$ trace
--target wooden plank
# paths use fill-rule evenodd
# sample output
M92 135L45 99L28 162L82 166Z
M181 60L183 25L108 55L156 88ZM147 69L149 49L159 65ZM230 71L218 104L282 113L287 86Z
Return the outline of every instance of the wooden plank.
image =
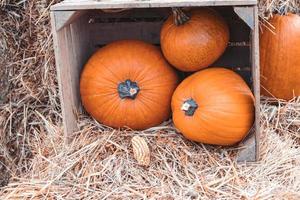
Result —
M161 27L163 23L170 13L169 9L161 8L152 8L150 9L137 9L127 10L120 13L103 13L99 11L92 11L90 14L90 21L94 31L102 35L100 39L110 41L114 41L115 39L108 40L104 38L111 38L111 35L106 30L112 31L114 35L127 35L127 31L131 30L131 34L137 34L134 31L134 23L138 23L135 25L140 28L142 22L145 22L145 26L149 26L152 28L143 28L152 34L158 36L155 43L159 40L159 35ZM228 24L230 28L230 38L231 42L248 42L250 37L250 28L234 13L233 9L228 7L218 8L218 12L224 17ZM126 24L131 28L126 28ZM155 23L160 23L156 25L154 25ZM146 24L147 21L150 24ZM120 36L118 39L122 39ZM102 44L105 42L101 42ZM122 34L119 33L122 32Z
M157 22L131 22L109 23L99 23L91 25L91 30L92 34L91 38L96 47L100 45L104 45L117 40L128 39L137 39L145 41L154 44L160 44L160 30L163 22L159 21Z
M76 22L66 26L59 31L56 30L55 14L58 12L51 12L51 21L53 33L54 47L55 52L57 73L60 92L60 97L62 109L63 123L66 143L68 142L69 136L73 132L78 130L77 123L77 114L80 103L79 88L79 77L82 66L86 59L85 51L88 47L87 37L88 37L85 25L79 18Z
M95 10L91 11L91 13L93 16L94 17L100 18L103 20L113 18L119 19L122 18L145 18L143 19L150 18L157 18L166 19L172 12L171 8L135 8L131 9L122 9L114 10L116 9L102 10Z
M245 23L252 29L254 29L254 25L253 8L251 7L239 7L235 6L234 8L234 12L243 20L244 20Z
M182 1L174 0L163 0L165 1L157 0L104 0L100 1L90 0L69 0L55 5L51 7L51 10L76 10L99 9L122 8L140 8L163 7L185 7L208 6L230 6L237 5L235 6L256 5L258 0L200 0L180 0Z
M212 66L236 67L242 68L243 67L247 67L251 66L250 60L249 55L250 57L250 48L247 46L229 46L225 51L225 52Z
M70 24L80 17L82 15L86 12L82 11L69 11L59 12L60 11L56 12L54 16L55 18L55 25L56 31L58 31L64 27Z
M253 12L254 14L254 21L255 21L254 25L254 29L252 33L252 45L253 43L252 50L252 61L253 71L252 71L254 83L254 92L256 104L255 113L255 128L256 134L255 132L256 150L256 160L260 159L259 158L260 136L261 131L260 126L260 70L259 59L260 61L259 54L259 25L258 12L258 8L256 5Z
M125 39L137 39L145 41L159 46L160 40L160 30L163 22L161 21L148 22L138 21L134 22L134 21L125 22L121 22L109 23L100 23L90 24L91 39L93 46L93 51L95 51L99 48L105 45L114 41ZM250 57L250 46L249 41L242 41L246 39L249 40L250 34L249 28L245 25L243 29L244 22L243 24L240 19L239 23L235 22L234 24L230 23L230 31L232 35L230 43L225 52L212 66L215 66L231 68L248 68L251 66ZM241 70L237 70L239 73L246 81L249 86L252 85L251 73L249 71ZM237 23L240 26L236 26Z
M98 11L92 11L90 14L90 20L85 22L90 23L91 29L97 39L95 42L97 45L101 45L120 39L126 39L130 38L145 39L151 43L158 44L159 40L160 30L164 20L168 17L170 13L166 9L156 8L149 9L134 9L129 11L125 11L120 13L111 13L109 14ZM250 28L238 17L234 13L232 8L221 9L220 12L225 18L229 26L230 30L230 42L233 43L240 42L240 44L244 43L248 43L250 36ZM146 38L139 36L140 32L145 32L143 33L147 38L147 34L151 35L152 41ZM142 13L146 13L144 17Z
M260 79L259 72L260 74L259 67L259 36L258 13L258 9L255 5L252 9L253 16L254 20L254 24L253 31L251 31L251 57L252 69L253 83L253 87L255 99L255 116L254 129L255 133L250 134L245 141L242 142L242 144L245 148L238 153L237 161L240 162L244 162L257 161L259 158L259 152L260 130Z
M247 136L241 143L242 149L239 151L237 159L237 162L241 163L242 162L252 162L256 161L256 148L255 131L255 124L252 129L249 132Z
M172 9L169 7L165 7L167 8L143 8L121 9L116 9L94 10L88 12L91 13L91 17L100 19L104 21L108 19L113 19L113 18L117 19L130 18L139 20L140 19L162 18L160 19L165 20L172 14ZM227 22L239 22L240 24L244 24L240 17L234 12L233 7L229 6L217 6L212 8L215 10L223 16ZM246 27L248 27L246 23Z
M121 13L113 13L109 14L96 11L92 12L90 16L92 22L90 25L91 38L93 46L93 51L113 41L124 39L139 39L159 46L160 40L160 30L164 20L164 18L168 17L169 13L163 13L167 10L159 8L154 8L150 9L134 9L129 11L125 11ZM249 69L251 65L250 58L250 29L234 12L232 8L218 8L218 10L226 19L230 28L230 42L228 47L225 52L212 66L221 66L234 69L244 78L248 85L252 87L251 71L243 69L245 68ZM154 21L144 21L146 17ZM141 12L146 12L145 16Z
M59 91L61 103L63 122L64 132L72 132L76 130L76 119L73 113L73 108L74 102L71 90L69 90L67 86L71 78L69 72L69 68L71 68L70 58L69 54L68 49L64 48L67 46L67 42L65 38L67 33L69 29L68 27L63 28L61 31L57 32L56 29L56 23L55 16L54 12L51 12L51 21L53 34L54 48L56 64L58 84L59 86ZM67 141L67 134L65 134L65 141ZM69 102L66 101L69 100Z

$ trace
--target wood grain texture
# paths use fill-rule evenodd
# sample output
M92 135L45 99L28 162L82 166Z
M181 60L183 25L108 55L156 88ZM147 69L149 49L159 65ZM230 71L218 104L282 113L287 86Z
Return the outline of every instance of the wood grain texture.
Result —
M238 153L237 160L237 162L241 163L244 162L252 162L256 161L256 148L257 148L256 144L255 129L255 124L252 129L249 132L246 138L241 142L240 146L242 146L242 147Z
M105 13L98 11L94 11L90 12L89 20L93 22L89 24L91 32L91 44L94 52L101 47L102 47L111 42L123 39L140 39L159 46L160 40L160 30L164 20L168 17L171 11L170 9L162 8L152 8L150 9L135 9L123 11L120 13ZM229 25L230 33L230 41L225 53L211 66L227 67L233 69L242 76L250 87L252 88L252 82L251 73L249 69L251 65L250 56L250 28L233 12L233 8L229 7L216 7L216 9L225 19Z
M252 29L254 29L254 23L253 12L253 8L251 7L245 7L235 6L234 9L235 13Z
M79 77L81 69L87 58L88 46L89 43L87 41L89 37L88 32L85 27L85 23L82 23L84 18L82 18L71 24L67 25L63 28L56 32L56 23L57 17L55 16L56 12L51 12L51 20L53 33L54 47L58 80L60 91L60 97L62 108L63 121L65 137L66 137L66 142L68 141L67 136L73 132L78 130L76 113L77 113L80 106L79 89Z
M243 142L241 144L244 148L238 153L237 162L253 162L259 160L259 152L260 130L260 80L259 73L260 75L259 62L259 33L258 14L258 10L257 6L253 6L252 10L254 22L254 28L251 32L251 63L252 67L251 68L253 80L253 90L255 98L255 115L254 130L250 132Z
M55 17L55 25L56 31L58 31L64 27L70 24L80 17L81 16L87 12L83 11L64 11L62 12L55 12L54 19Z
M122 8L140 8L163 7L184 7L207 6L229 6L238 5L242 6L249 5L256 5L258 0L200 0L180 0L182 1L174 0L163 0L165 1L157 0L104 0L100 1L90 0L68 0L61 3L55 5L51 7L51 10L75 10L98 9Z
M260 159L259 158L259 154L260 134L261 133L260 126L260 75L259 54L259 26L258 11L258 7L254 5L254 12L253 10L254 16L254 29L252 33L252 37L251 40L253 45L252 48L252 66L253 72L252 70L253 77L255 101L256 106L255 115L255 131L256 151L256 160Z

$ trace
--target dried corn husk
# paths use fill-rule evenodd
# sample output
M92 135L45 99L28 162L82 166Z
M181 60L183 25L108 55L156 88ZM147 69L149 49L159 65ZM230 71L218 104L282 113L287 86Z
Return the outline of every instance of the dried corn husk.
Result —
M145 166L149 166L150 162L150 151L148 146L146 142L142 137L138 136L134 136L131 141L132 142L134 157L138 162L139 165Z

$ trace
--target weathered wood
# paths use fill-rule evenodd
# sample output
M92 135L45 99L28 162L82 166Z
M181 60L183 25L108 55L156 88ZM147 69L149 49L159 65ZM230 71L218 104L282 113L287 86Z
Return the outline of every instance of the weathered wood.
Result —
M124 8L140 8L163 7L184 7L207 6L237 6L256 5L258 0L200 0L179 0L181 1L175 0L163 0L165 1L159 0L104 0L100 1L92 0L69 0L55 5L51 7L51 10L77 10L100 9Z
M73 24L66 25L58 31L56 27L56 18L55 16L56 12L51 12L51 21L53 33L54 47L58 80L60 92L60 97L62 108L63 122L66 141L67 142L68 135L73 132L78 130L76 113L77 113L80 106L79 83L79 79L80 71L83 65L86 61L88 49L88 31L86 30L85 23L82 23L82 19L78 19Z
M235 13L243 20L244 20L244 21L253 31L254 27L254 22L255 24L254 20L253 11L253 7L239 7L235 6L234 9Z
M164 8L152 8L150 9L138 9L126 10L119 13L104 13L100 11L91 11L90 14L91 21L93 22L93 26L100 27L97 32L103 36L102 38L111 38L110 34L104 33L106 29L116 29L114 35L119 35L119 37L127 34L127 31L117 27L120 26L126 30L126 24L133 27L129 29L134 33L134 23L137 23L137 27L140 27L142 22L143 22L145 26L149 26L158 29L144 28L153 33L159 36L160 32L160 27L165 20L170 14L171 10ZM228 24L230 28L230 42L240 42L249 41L250 29L247 24L242 21L233 11L233 8L229 7L216 7L216 10L224 17ZM124 33L122 34L118 34L118 29ZM159 23L158 26L151 25L155 23Z
M172 9L168 7L169 8L140 8L124 9L120 9L114 10L116 9L110 10L112 9L106 10L98 10L90 11L91 17L95 17L100 19L103 20L113 18L119 19L126 18L141 18L145 19L150 18L160 18L165 19L172 13Z
M192 6L213 5L224 5L224 2L229 3L235 2L238 6L242 1L202 1L196 0L184 1L175 1L167 0L163 2L157 0L133 1L126 0L102 1L97 1L85 0L83 1L66 1L56 7L52 7L51 16L55 52L61 103L62 107L64 128L66 139L74 132L78 130L77 121L77 113L81 109L79 90L79 80L81 70L90 55L101 46L116 40L123 39L140 39L159 46L161 25L169 14L169 8L155 8L147 9L147 13L143 15L144 11L141 9L134 9L119 13L114 13L110 14L94 9L101 8L146 8L154 6L159 7L166 7L188 5ZM248 27L251 27L241 12L243 9L238 8L238 15L234 14L234 7L216 7L228 22L230 29L230 43L224 54L221 57L213 66L221 66L233 69L241 75L252 88L254 92L256 101L256 119L254 129L255 133L249 134L242 144L244 147L240 152L238 156L238 161L255 161L258 152L259 130L259 89L258 40L258 26L257 7L246 7L246 16L254 19L253 30ZM93 9L89 11L82 11L82 9ZM249 10L252 10L252 15L249 14ZM62 11L64 7L68 11Z
M213 66L226 67L242 68L247 67L247 68L251 66L250 59L249 60L250 52L250 48L247 46L229 46L224 53L216 62L211 65Z
M55 21L55 25L56 31L58 31L64 27L72 23L73 22L85 13L84 11L65 11L61 12L56 12L54 16Z
M160 30L165 18L170 14L164 9L156 8L152 9L152 13L147 9L133 9L131 15L129 10L121 13L113 13L109 15L108 14L95 11L90 14L90 18L92 22L90 25L91 39L93 45L94 51L98 48L104 46L104 45L117 40L126 39L140 39L159 46L160 40ZM234 13L232 8L227 8L223 7L222 9L218 9L225 18L229 26L230 32L230 41L229 45L224 54L211 66L222 66L232 68L242 68L251 66L250 59L250 28L238 17ZM250 73L243 73L242 75L244 79L245 77L248 84L252 83L250 79ZM145 19L142 14L141 11L145 12L147 17L154 20L152 21L142 21ZM137 14L136 17L133 13Z
M137 39L145 41L154 44L160 44L160 30L163 22L159 21L157 22L130 22L108 23L97 23L91 25L91 39L93 44L97 46L107 44L114 41L118 40L127 39Z
M240 151L239 151L237 159L238 162L244 162L255 161L259 159L259 155L260 127L260 87L259 64L259 36L258 13L258 9L255 5L252 9L253 16L254 20L254 26L252 31L251 32L251 60L252 70L253 84L253 88L255 99L255 116L254 129L255 133L249 135L245 141L241 143L244 147L244 149Z
M239 152L238 151L237 162L243 162L247 161L248 162L252 162L256 161L256 145L255 130L255 124L254 126L249 132L247 136L240 144L241 148Z
M256 160L260 159L259 158L260 136L261 131L260 126L260 75L259 54L259 25L258 12L258 8L256 5L253 10L254 16L253 15L254 21L254 29L252 32L251 41L253 45L252 48L252 67L253 65L252 71L254 83L254 87L255 103L256 106L255 111L255 128L256 154Z

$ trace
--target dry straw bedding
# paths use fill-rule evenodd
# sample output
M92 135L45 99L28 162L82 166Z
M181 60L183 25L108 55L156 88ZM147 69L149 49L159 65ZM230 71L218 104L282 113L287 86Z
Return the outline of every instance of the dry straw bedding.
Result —
M85 116L80 116L81 131L74 134L74 141L66 148L63 143L60 108L49 19L49 6L59 1L53 0L0 0L0 72L1 76L0 87L0 165L0 199L152 199L300 199L300 98L285 102L264 98L261 105L262 115L262 128L260 162L249 164L236 164L236 148L220 148L193 143L182 138L167 121L164 125L141 132L112 130ZM261 19L269 16L271 12L289 10L299 13L300 2L296 0L265 0L260 2ZM151 160L149 167L139 166L133 156L133 151L129 141L136 135L143 137L150 146Z

